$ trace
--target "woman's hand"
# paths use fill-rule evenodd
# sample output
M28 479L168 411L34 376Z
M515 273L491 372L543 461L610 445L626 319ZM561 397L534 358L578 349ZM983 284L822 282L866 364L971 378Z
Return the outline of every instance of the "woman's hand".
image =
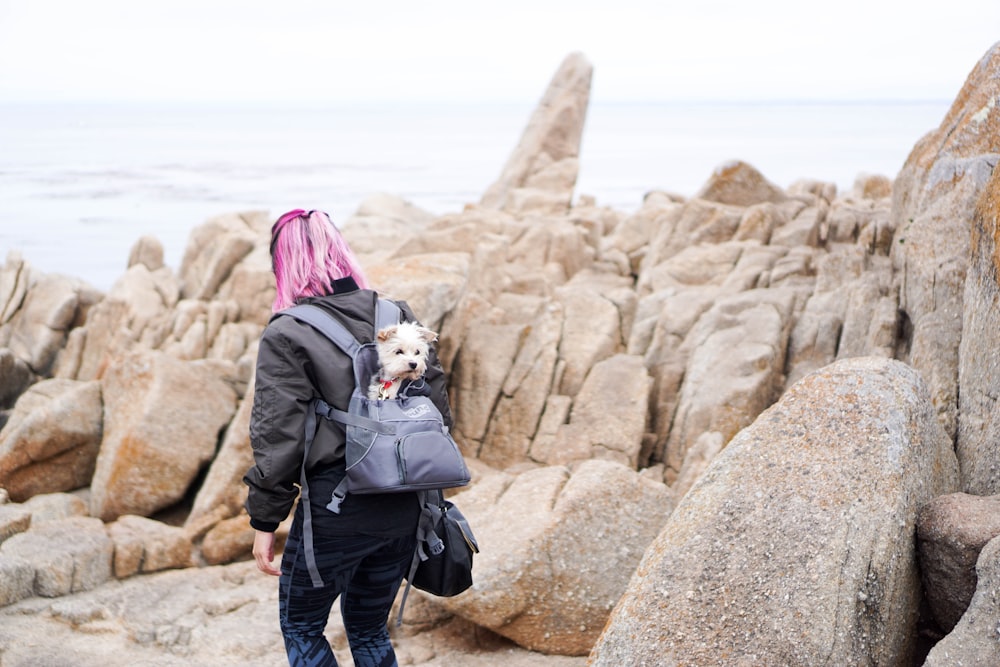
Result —
M275 576L280 575L280 571L273 565L274 555L275 533L271 532L267 532L256 530L253 548L253 553L259 570L264 573Z

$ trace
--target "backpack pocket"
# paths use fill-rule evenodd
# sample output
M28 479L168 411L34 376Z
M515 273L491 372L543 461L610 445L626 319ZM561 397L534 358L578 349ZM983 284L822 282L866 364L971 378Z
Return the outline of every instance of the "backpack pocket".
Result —
M399 465L401 483L405 486L413 488L448 488L465 485L469 482L470 476L461 454L454 440L444 432L424 431L401 436L396 442L396 454Z

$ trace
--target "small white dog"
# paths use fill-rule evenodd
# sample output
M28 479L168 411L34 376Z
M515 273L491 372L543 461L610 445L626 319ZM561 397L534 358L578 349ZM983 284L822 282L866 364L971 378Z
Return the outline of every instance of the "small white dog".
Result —
M426 370L430 344L437 340L437 333L410 321L387 327L378 331L376 337L376 347L380 366L378 374L373 377L368 389L369 399L387 400L396 398L403 380L417 380L423 376Z

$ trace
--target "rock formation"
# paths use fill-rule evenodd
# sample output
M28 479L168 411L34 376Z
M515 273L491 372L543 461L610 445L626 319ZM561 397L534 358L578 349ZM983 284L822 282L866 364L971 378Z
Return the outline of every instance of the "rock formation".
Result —
M936 639L928 665L993 641L997 552L982 534L966 540L956 568L936 545L962 525L963 508L934 498L999 493L997 436L998 200L999 44L976 66L941 126L919 141L896 179L862 174L845 194L830 183L803 180L783 189L739 159L719 166L693 198L652 191L629 213L574 194L592 69L579 53L565 59L496 183L463 211L435 216L387 194L373 198L341 225L382 294L407 300L426 325L440 332L439 354L448 373L456 436L474 472L471 486L454 495L481 541L473 589L449 600L413 595L402 630L404 664L432 664L435 656L501 650L522 665L648 664L815 664L916 664ZM51 634L75 665L168 664L199 658L211 664L268 664L281 657L272 581L256 579L247 561L253 536L242 508L256 347L274 296L268 254L270 214L249 212L219 216L194 229L178 272L164 265L157 239L138 239L121 279L104 295L67 276L41 275L13 251L0 271L0 655L20 665ZM329 632L338 655L345 649L342 630ZM233 627L232 649L217 648ZM146 581L162 604L145 600Z

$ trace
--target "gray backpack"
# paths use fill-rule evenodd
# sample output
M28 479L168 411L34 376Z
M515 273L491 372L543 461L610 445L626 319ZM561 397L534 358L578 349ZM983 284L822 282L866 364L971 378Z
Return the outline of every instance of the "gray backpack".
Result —
M471 477L460 451L443 422L442 415L428 395L408 395L402 390L397 398L389 400L368 399L367 388L371 377L378 372L377 352L374 343L359 343L339 321L317 306L302 304L277 313L273 317L290 316L315 328L352 358L355 384L347 412L334 408L320 398L314 399L306 420L305 446L300 477L300 499L303 506L303 539L308 570L314 587L324 586L316 565L313 545L311 502L306 471L306 464L318 424L318 416L344 425L346 441L346 475L334 490L326 509L337 514L347 493L368 494L436 490L467 485ZM376 303L376 315L373 334L400 321L400 309L389 300L379 299Z
M306 458L315 434L318 416L344 425L346 440L346 475L334 491L326 509L338 514L346 493L365 494L416 491L464 486L470 481L470 475L457 445L450 435L441 414L428 395L409 395L405 388L396 399L368 399L367 390L370 379L379 371L375 343L360 344L334 317L315 305L299 305L281 312L313 326L353 359L355 385L347 411L338 410L319 398L314 400L306 425ZM399 307L387 299L378 299L374 332L401 321Z

